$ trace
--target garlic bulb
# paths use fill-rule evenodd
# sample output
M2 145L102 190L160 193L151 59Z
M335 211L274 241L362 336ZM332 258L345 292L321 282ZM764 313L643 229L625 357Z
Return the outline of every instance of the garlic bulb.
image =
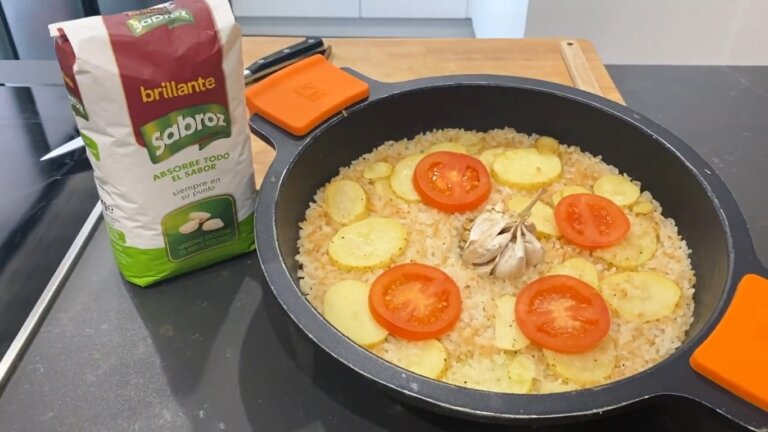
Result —
M543 247L533 233L536 227L526 219L530 216L530 210L536 202L543 194L543 189L534 198L515 218L508 218L497 209L493 209L478 216L471 226L468 238L463 251L462 260L481 274L492 275L501 278L510 278L522 276L528 268L542 262L544 255Z
M473 264L483 268L490 266L485 273L489 274L499 255L506 246L512 240L512 234L508 226L508 222L502 213L493 210L483 213L475 220L469 232L469 237L465 246L462 259L466 263Z
M526 261L525 244L523 238L522 229L516 229L516 240L507 244L505 248L501 253L493 270L493 273L496 277L503 278L517 277L522 276L526 269Z
M544 252L542 245L534 235L522 224L515 228L516 233L514 242L509 242L500 255L493 272L496 277L502 278L521 277L527 268L538 264L543 260Z

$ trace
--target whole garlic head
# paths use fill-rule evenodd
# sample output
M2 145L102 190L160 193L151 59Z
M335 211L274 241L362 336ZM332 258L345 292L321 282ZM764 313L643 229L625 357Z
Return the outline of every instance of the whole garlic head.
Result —
M475 265L479 267L486 267L490 264L494 263L499 255L512 238L512 234L508 227L508 222L502 213L493 210L481 214L474 222L469 233L469 238L465 246L462 259L465 263ZM491 265L487 272L489 273L493 266Z
M528 213L522 212L514 218L509 218L495 208L478 216L471 226L461 259L480 273L487 275L491 274L500 278L510 278L522 276L528 268L538 264L544 260L544 248L534 234L535 226L527 221ZM529 210L544 192L540 191L528 207Z

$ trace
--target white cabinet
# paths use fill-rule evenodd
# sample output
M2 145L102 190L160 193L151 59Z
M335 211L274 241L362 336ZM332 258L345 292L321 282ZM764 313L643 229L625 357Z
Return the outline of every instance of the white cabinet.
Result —
M303 18L385 18L406 19L410 18L431 19L463 19L468 17L468 0L232 0L232 5L235 15L239 17L280 17Z
M361 12L361 18L425 18L448 19L458 19L467 18L467 0L360 0Z
M239 17L292 17L315 18L358 18L360 14L360 5L359 0L232 0L232 5L235 15Z

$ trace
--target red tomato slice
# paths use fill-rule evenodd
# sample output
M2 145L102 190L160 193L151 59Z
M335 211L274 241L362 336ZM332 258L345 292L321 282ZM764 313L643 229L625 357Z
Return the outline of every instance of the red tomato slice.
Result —
M484 203L488 198L491 192L491 180L487 169L481 161L469 155L451 152L442 151L430 154L423 158L416 167L413 178L414 187L424 203L432 207L448 213L465 212L475 209Z
M554 211L556 223L563 236L578 246L589 249L609 247L618 243L626 236L630 229L630 221L622 209L617 205L608 199L597 195L584 193L580 194L569 195L561 199L556 206Z
M375 319L393 335L410 340L423 340L437 337L449 331L458 321L461 309L461 298L458 286L446 273L432 266L415 263L408 263L395 266L385 271L373 282L369 295L369 307Z
M563 353L580 353L595 348L608 333L610 326L610 315L606 303L597 291L588 284L571 276L555 275L540 278L525 286L518 294L515 307L515 318L522 332L535 344L543 348Z

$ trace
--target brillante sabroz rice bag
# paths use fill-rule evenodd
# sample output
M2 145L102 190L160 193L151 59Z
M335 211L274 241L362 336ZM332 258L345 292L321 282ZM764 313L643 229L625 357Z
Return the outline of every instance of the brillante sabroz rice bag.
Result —
M73 111L93 169L107 227L119 269L128 281L143 286L224 260L254 249L253 221L255 190L246 112L240 34L226 0L178 0L138 11L51 24L49 28Z

